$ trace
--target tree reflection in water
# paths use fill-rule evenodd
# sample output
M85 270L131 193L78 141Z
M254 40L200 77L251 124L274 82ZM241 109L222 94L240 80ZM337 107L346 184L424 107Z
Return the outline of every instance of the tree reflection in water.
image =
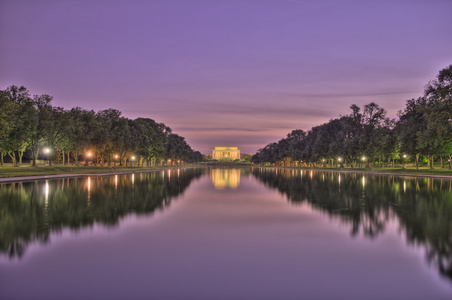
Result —
M401 231L405 233L408 243L424 246L426 253L426 257L429 263L435 263L442 275L452 280L452 179L415 178L381 175L372 175L353 173L348 174L344 173L300 170L260 168L253 168L253 175L267 186L274 189L287 196L288 200L294 204L305 202L350 226L352 237L361 232L366 236L373 239L385 230L385 226L393 215L397 218Z
M77 178L68 178L56 180L28 182L22 182L0 185L0 251L12 258L22 256L30 242L37 241L47 244L51 232L58 232L65 228L70 228L75 231L97 223L106 226L116 226L121 218L131 213L140 214L150 214L159 209L163 209L170 205L172 199L183 193L193 180L202 176L201 170L187 169L178 170L99 177Z

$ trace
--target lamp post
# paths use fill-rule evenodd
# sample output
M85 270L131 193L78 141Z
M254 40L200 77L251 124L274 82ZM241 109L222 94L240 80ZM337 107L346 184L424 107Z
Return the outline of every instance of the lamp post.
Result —
M403 163L402 168L405 169L406 167L406 163L407 155L405 154L401 157L403 157Z
M135 156L131 156L132 165L133 167L133 163L135 159Z
M115 160L115 165L116 167L117 160L119 157L120 156L116 155L114 156Z
M338 167L343 168L343 165L342 158L338 158L338 161L340 165L340 166Z
M88 157L91 157L92 155L91 151L90 153L89 151L87 154ZM88 159L87 166L89 164L89 160Z
M49 163L49 167L51 165L49 157L50 149L48 148L44 148L44 152L47 156L47 159Z

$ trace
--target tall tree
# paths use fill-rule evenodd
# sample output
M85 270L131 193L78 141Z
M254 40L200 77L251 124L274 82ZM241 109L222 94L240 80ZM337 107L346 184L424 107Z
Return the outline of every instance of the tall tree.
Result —
M4 163L4 155L6 154L7 146L8 141L11 133L15 126L15 122L17 114L18 107L17 103L13 102L8 92L6 91L0 90L0 164L3 165Z
M22 160L22 156L28 145L31 137L36 128L38 121L37 111L34 106L34 103L29 94L28 90L24 87L10 86L4 92L4 96L15 104L11 107L14 109L14 117L13 121L14 125L9 132L8 136L5 140L3 146L13 162L13 166L17 167ZM16 156L16 152L18 153L18 157Z
M441 166L444 167L444 158L447 157L452 161L452 65L449 66L441 70L435 79L429 82L425 89L424 95L427 100L427 104L424 111L427 125L426 135L422 137L434 148L436 153L440 155L441 161Z

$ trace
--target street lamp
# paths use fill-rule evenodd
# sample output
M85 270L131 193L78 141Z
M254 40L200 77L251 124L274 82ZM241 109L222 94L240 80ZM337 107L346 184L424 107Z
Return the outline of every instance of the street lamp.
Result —
M48 148L44 148L44 153L47 154L47 159L49 162L49 167L50 165L50 161L49 157L50 149Z
M135 161L133 160L135 160L135 156L131 156L131 161ZM132 166L133 166L133 162L132 162Z
M89 151L87 154L88 157L91 157L92 155L91 151L90 153ZM87 167L89 163L89 159L86 163Z
M114 156L115 160L115 167L117 162L116 160L120 157L117 155Z
M403 164L402 168L405 169L406 167L408 155L406 154L405 154L401 157L403 157Z

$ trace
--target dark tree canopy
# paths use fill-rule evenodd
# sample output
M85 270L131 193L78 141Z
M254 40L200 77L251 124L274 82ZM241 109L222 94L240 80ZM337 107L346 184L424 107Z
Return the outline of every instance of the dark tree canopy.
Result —
M346 163L350 166L363 165L376 167L377 162L381 165L393 163L395 159L402 159L411 158L417 168L420 159L425 158L432 169L434 158L440 158L442 168L446 159L452 160L452 65L440 71L436 78L428 83L423 96L417 99L407 100L405 109L398 112L398 120L393 120L386 117L386 111L373 101L362 108L354 104L350 106L350 114L331 120L324 124L312 128L308 131L294 130L285 138L276 143L272 143L261 149L252 157L252 162L260 164L303 165L309 166L313 165L340 164Z
M2 165L4 156L8 155L15 166L19 166L25 151L31 153L32 164L36 166L36 159L45 147L49 150L49 163L53 160L60 160L64 164L71 161L78 165L80 157L87 163L86 155L90 153L93 164L109 165L113 162L117 162L121 165L127 165L132 160L141 165L153 165L165 163L177 164L201 161L203 156L191 148L182 136L172 133L171 128L162 123L158 123L151 119L139 118L132 120L122 116L121 112L115 109L107 109L96 112L77 107L67 110L60 107L52 106L52 97L48 95L36 95L32 98L25 87L10 86L5 90L0 90L0 152Z

